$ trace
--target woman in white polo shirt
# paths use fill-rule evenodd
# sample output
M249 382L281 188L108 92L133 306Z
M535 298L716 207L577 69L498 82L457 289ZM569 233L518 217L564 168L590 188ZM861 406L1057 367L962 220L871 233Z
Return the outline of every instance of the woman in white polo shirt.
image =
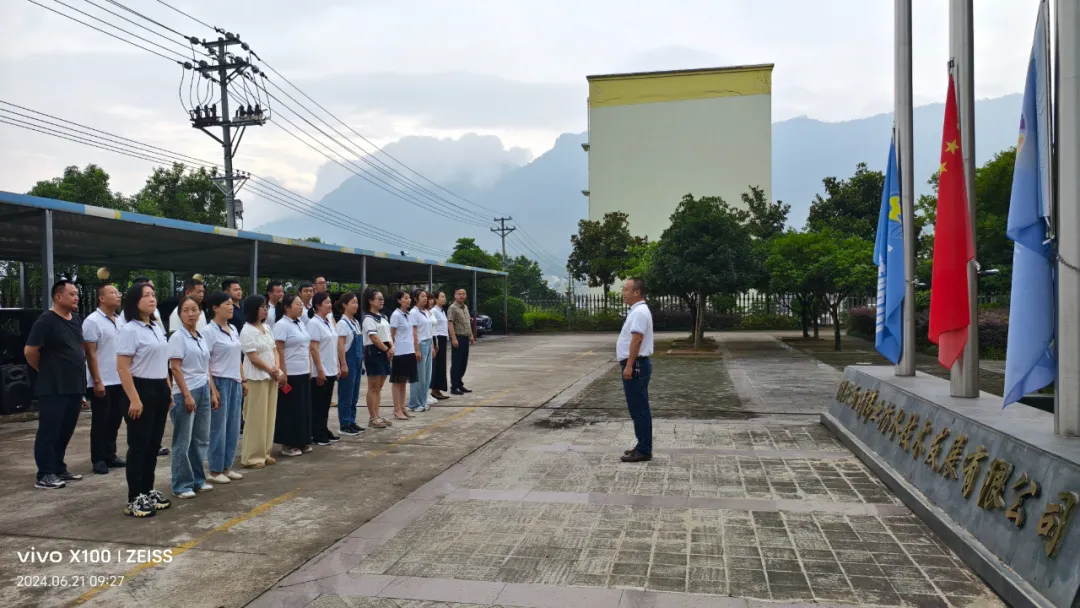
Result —
M117 345L117 368L128 404L126 416L128 449L126 470L128 489L128 503L123 513L136 517L153 516L156 511L169 508L172 504L162 493L154 489L154 474L171 400L168 378L168 345L163 326L153 318L157 303L153 288L145 283L138 283L127 290L124 302L125 317L130 320L121 327Z
M394 418L400 420L407 420L413 417L407 410L408 392L409 384L416 382L418 373L417 365L421 356L416 328L410 319L409 312L411 297L407 291L398 290L393 297L397 306L390 318L391 337L395 345L395 349L390 378L394 408Z
M421 355L417 360L417 371L416 380L410 384L408 408L409 412L423 412L430 408L427 404L430 379L430 368L432 352L432 340L433 334L432 321L426 312L428 307L428 295L425 289L415 289L411 295L412 306L409 312L409 320L416 329L418 351Z
M285 384L285 377L281 369L282 365L271 328L267 326L268 308L266 299L259 295L251 295L244 302L245 324L240 332L241 344L245 356L243 360L244 374L248 387L243 409L245 425L241 440L241 465L246 468L263 468L267 465L276 464L276 460L270 454L273 443L275 420L280 385Z
M388 319L381 313L384 303L384 295L379 291L369 287L363 293L364 315L362 324L364 355L364 366L367 377L366 404L369 414L369 428L387 428L393 423L381 416L381 392L391 372L391 362L395 353Z
M233 317L233 304L230 294L218 292L208 297L207 315L212 319L203 330L210 352L210 386L212 403L216 403L211 412L210 443L208 462L211 473L207 481L220 484L226 484L244 477L231 469L239 443L243 398L246 394L241 356L242 349L239 332L230 322Z
M441 392L448 390L446 361L449 343L448 320L445 313L446 295L444 291L434 291L429 300L430 309L435 322L434 327L434 332L432 373L430 382L431 396L438 400L443 400L449 397Z
M301 318L305 311L304 304L296 294L285 294L277 307L277 314L273 332L280 359L283 363L282 370L288 380L279 390L274 436L274 442L282 445L282 456L297 456L312 450L310 444L312 437L311 421L310 348L311 338Z
M332 303L327 292L315 293L312 299L312 309L315 313L309 321L307 327L310 337L311 371L312 442L318 445L325 446L340 439L328 429L328 415L338 373L337 333L333 323L332 310Z
M203 317L199 303L192 296L185 296L177 307L179 324L169 339L169 359L173 380L173 405L170 411L173 424L171 467L173 495L186 499L195 498L196 492L212 490L213 486L206 482L203 464L209 446L211 403L208 374L210 357L210 350L203 335L199 332L197 320Z

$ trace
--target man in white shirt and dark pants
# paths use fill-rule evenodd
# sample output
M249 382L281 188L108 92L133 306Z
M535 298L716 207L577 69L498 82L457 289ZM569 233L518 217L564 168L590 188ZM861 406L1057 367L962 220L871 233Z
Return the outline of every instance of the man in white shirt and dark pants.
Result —
M624 462L644 462L652 459L652 423L648 395L648 387L652 369L650 358L654 350L653 322L651 314L645 302L645 284L641 278L633 277L626 280L622 288L623 302L630 306L616 346L616 354L621 369L624 391L630 416L633 420L637 444L634 449L626 451L621 459Z

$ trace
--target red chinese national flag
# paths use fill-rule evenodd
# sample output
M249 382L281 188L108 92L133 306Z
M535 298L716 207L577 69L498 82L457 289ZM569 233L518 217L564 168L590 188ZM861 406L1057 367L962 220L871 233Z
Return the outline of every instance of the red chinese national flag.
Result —
M968 283L968 266L974 258L958 117L953 80L950 74L946 101L938 192L937 217L935 225L929 325L929 340L939 346L938 360L945 368L951 368L960 356L967 341L970 317Z

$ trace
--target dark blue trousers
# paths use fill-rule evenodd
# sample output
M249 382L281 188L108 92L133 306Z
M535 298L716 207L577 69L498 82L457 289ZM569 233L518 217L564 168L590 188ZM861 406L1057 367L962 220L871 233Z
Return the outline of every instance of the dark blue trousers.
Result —
M637 442L636 449L640 454L652 454L652 423L648 392L648 388L652 370L651 362L648 358L642 359L638 358L635 362L633 377L629 380L623 379L623 386L629 412L634 425ZM625 362L621 362L620 369L625 369Z

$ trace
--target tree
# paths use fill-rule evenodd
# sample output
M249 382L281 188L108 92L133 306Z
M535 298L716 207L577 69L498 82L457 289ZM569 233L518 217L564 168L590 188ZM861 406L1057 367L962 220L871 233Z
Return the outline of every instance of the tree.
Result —
M754 239L758 257L763 261L768 253L768 242L784 233L790 209L790 205L778 200L771 204L766 200L763 189L750 185L750 192L741 194L742 202L747 207L749 214L748 228L751 235ZM754 288L765 293L766 314L772 314L772 295L769 291L769 278L768 273L762 273Z
M999 269L998 275L980 278L980 293L1007 293L1011 285L1011 276L1013 245L1006 235L1016 149L1010 148L996 154L992 159L976 170L975 180L976 192L976 259L983 269ZM937 190L939 175L935 172L928 181L935 194L920 196L916 203L916 232L918 239L916 278L923 284L930 285L934 239L932 228L936 222Z
M158 167L147 180L145 186L134 196L134 206L136 211L146 214L216 226L224 226L226 222L226 198L211 179L217 176L216 170L208 172L205 168L189 169L183 164L177 163L168 168Z
M623 271L623 277L636 277L645 278L650 274L656 251L659 245L659 241L653 241L634 245L630 248L628 264Z
M831 228L843 236L858 236L870 242L875 240L878 219L881 206L881 197L884 184L884 176L881 172L868 170L865 163L858 163L854 176L846 180L840 180L834 177L827 177L823 180L826 196L815 195L815 200L810 206L807 228L813 232L820 232Z
M610 212L605 214L602 221L580 220L578 226L578 233L570 237L573 248L568 261L568 267L574 279L587 281L590 287L602 287L605 297L617 278L625 278L625 271L631 259L630 248L646 244L646 238L632 236L629 230L628 214L621 212Z
M549 287L548 282L544 279L539 264L523 255L508 260L506 267L508 273L507 284L509 295L524 299L552 299L559 297L557 293Z
M876 283L877 270L873 260L873 244L857 236L842 237L827 233L824 247L819 250L819 257L812 262L817 265L821 280L820 287L820 297L830 313L834 328L834 350L841 351L841 336L839 308L848 297L869 292Z
M499 257L484 251L476 242L474 238L463 237L457 240L451 256L446 261L450 263L495 270L501 270L501 266Z
M86 204L116 210L130 210L130 203L122 194L111 190L109 174L97 165L88 164L82 169L73 165L65 168L61 176L37 182L27 193L33 196ZM97 267L84 265L64 265L54 268L56 278L65 277L88 286L97 281L96 274ZM27 268L29 290L44 289L49 287L41 285L41 269L39 264L29 264ZM2 275L6 277L18 277L18 264L13 262L4 262Z
M310 242L321 243L323 243L321 237L317 236L311 236L309 237L305 237L299 240Z
M821 279L817 274L818 270L813 261L819 258L829 236L823 233L790 231L773 239L768 245L765 265L770 277L770 289L773 293L787 294L788 300L781 302L784 306L800 315L804 338L808 338L812 318L816 317L818 297L822 290Z
M749 213L731 207L720 197L695 197L689 194L684 196L671 217L669 227L664 230L653 257L653 272L661 289L679 294L693 295L696 301L694 325L694 348L699 350L703 346L706 299L715 294L735 294L750 288L762 273L747 226Z
M742 201L750 214L747 227L751 235L756 239L769 240L784 233L791 206L778 200L772 203L767 202L763 189L750 185L750 192L741 194Z
M109 174L95 164L88 164L82 171L76 166L65 167L63 176L37 182L27 194L34 196L79 203L118 210L131 210L131 205L123 195L111 190Z

